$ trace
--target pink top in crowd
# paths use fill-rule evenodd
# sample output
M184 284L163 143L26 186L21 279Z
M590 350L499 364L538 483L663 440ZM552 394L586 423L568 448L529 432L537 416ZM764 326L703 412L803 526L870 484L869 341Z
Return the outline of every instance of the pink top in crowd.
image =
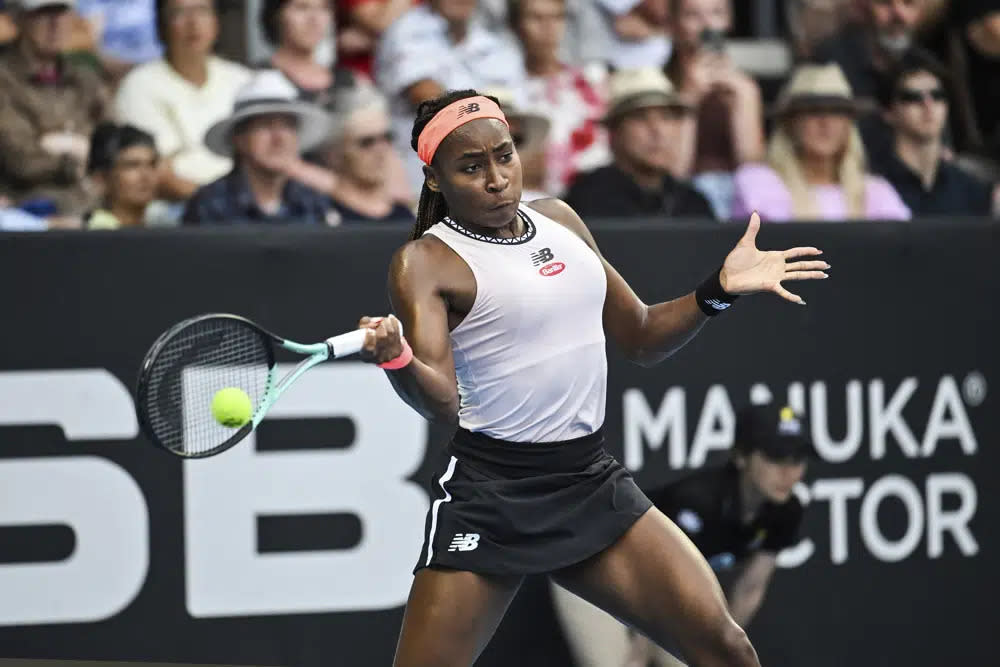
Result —
M771 167L761 164L742 166L735 174L735 190L732 211L733 219L745 219L755 210L764 221L785 222L793 219L791 195L781 178ZM868 175L866 179L866 197L865 220L910 220L911 213L891 184L879 177ZM823 186L814 186L813 190L819 207L821 219L831 221L843 221L850 218L841 187L835 185Z

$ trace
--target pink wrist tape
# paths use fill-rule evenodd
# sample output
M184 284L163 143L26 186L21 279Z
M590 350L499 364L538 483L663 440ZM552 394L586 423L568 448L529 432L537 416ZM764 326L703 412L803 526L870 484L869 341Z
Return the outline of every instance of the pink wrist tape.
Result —
M391 360L378 365L380 368L388 370L397 370L405 367L413 360L413 351L404 336L401 340L402 344L402 351L399 356Z

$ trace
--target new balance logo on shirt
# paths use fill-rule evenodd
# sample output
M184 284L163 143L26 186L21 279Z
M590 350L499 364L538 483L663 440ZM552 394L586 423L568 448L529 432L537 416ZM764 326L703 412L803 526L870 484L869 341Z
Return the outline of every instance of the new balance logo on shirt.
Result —
M543 263L548 262L554 259L554 255L551 250L552 249L545 247L536 252L531 254L531 259L534 266L538 266Z
M468 534L457 533L452 540L448 550L449 552L462 551L462 552L475 550L478 546L480 535L476 533L466 533Z

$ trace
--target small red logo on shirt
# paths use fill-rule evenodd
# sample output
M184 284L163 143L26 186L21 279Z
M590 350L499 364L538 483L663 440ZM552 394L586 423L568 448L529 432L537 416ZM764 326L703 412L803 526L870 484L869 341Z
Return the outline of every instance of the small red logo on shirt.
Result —
M543 276L553 276L559 274L565 269L566 265L561 262L555 262L546 265L539 269L539 273Z

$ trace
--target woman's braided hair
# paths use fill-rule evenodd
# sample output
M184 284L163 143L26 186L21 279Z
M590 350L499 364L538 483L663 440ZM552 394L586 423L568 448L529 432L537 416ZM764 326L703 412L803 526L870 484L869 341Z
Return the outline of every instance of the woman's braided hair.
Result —
M443 195L439 192L431 191L425 183L422 187L413 231L411 235L411 241L420 238L425 231L448 215L448 207ZM456 101L481 95L477 91L469 89L447 92L442 96L421 102L418 106L411 137L411 147L416 152L418 145L418 139L422 131L438 112ZM485 96L498 104L500 103L495 97Z

